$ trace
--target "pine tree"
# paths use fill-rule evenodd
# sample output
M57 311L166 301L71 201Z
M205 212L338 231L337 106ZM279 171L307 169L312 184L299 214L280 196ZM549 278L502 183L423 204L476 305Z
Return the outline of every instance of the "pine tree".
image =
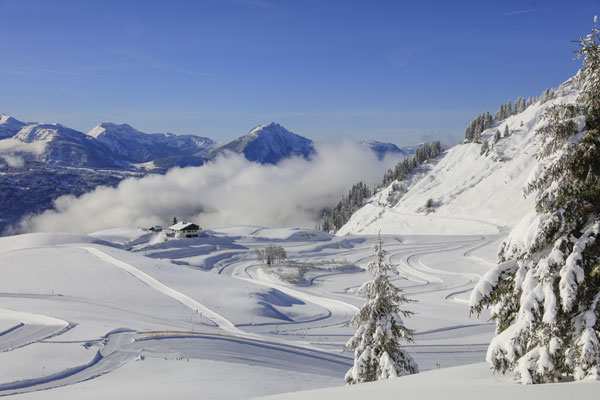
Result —
M482 155L486 154L489 150L490 148L488 140L486 139L482 144L480 152L480 155Z
M355 351L354 365L347 373L345 377L347 384L354 384L390 378L418 372L418 367L410 356L401 348L400 343L404 341L412 342L413 331L404 326L401 316L408 317L414 313L400 308L401 304L412 302L403 295L401 290L391 283L389 275L392 271L392 267L385 260L386 252L383 248L380 234L374 248L376 256L376 260L368 264L368 270L372 275L372 279L362 285L358 292L359 296L366 299L366 303L348 324L358 326L354 335L347 343L344 349L350 349Z
M471 312L480 313L485 306L491 309L492 318L496 323L496 335L488 349L487 360L495 371L512 373L524 384L550 382L572 377L578 380L588 377L600 378L600 33L595 20L593 33L580 39L581 50L576 55L584 58L581 74L572 81L572 85L583 83L576 105L555 105L548 107L543 117L547 123L537 131L544 139L544 145L538 156L540 168L526 190L526 194L536 192L536 211L525 217L515 228L501 247L499 265L484 275L473 291L471 298Z

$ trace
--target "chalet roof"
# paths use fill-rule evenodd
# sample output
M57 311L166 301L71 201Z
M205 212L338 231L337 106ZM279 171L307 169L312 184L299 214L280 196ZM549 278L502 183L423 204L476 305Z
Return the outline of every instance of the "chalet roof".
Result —
M185 222L186 221L181 221L169 227L168 229L176 231L191 230L199 230L199 226L193 223Z

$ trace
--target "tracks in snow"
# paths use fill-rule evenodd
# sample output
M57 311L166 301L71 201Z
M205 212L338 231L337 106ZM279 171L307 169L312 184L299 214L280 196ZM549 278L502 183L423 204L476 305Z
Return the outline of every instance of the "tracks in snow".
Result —
M188 296L172 288L167 286L154 278L131 265L115 258L93 247L83 247L84 250L106 262L125 271L137 279L158 291L172 298L197 313L202 312L203 316L209 319L222 329L228 332L241 335L246 335L246 333L239 329L230 321Z

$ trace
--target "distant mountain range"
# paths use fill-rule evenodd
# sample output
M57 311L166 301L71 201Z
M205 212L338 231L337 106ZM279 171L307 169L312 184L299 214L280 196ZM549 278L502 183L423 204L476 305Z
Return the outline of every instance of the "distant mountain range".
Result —
M72 129L60 124L26 123L0 113L0 157L7 154L28 161L35 161L58 166L73 167L157 170L153 172L163 172L173 167L197 166L227 151L243 155L250 161L266 164L276 164L284 158L299 156L308 159L314 154L315 149L313 141L289 131L282 126L273 122L256 127L246 134L226 144L220 144L209 138L192 135L178 135L170 133L143 133L127 124L101 123L86 134ZM393 144L368 140L361 143L375 152L380 158L389 153L407 156L414 153L414 149L408 148L401 149Z
M144 133L126 124L102 123L86 134L63 125L21 121L0 113L0 232L26 214L38 212L52 207L55 199L66 194L80 195L100 185L116 185L123 179L130 176L142 176L149 173L164 173L174 167L200 166L226 152L240 154L250 161L265 164L276 164L285 158L297 156L309 159L316 153L313 141L291 132L274 122L259 126L231 142L220 144L209 138L192 135L178 135L171 133ZM414 153L414 148L399 149L396 145L369 140L360 143L382 158L387 154L399 154L405 156Z

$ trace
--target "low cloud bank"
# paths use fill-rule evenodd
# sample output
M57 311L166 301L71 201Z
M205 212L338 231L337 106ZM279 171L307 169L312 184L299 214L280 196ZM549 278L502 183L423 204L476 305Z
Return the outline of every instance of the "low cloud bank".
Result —
M204 227L220 227L246 224L273 227L293 226L314 227L317 222L318 214L322 208L335 205L342 195L347 193L351 185L359 181L372 185L380 181L385 170L397 162L398 158L387 157L380 161L371 151L353 142L344 142L336 145L318 145L316 154L310 162L301 158L286 159L277 165L262 165L250 162L240 155L227 154L203 166L174 169L163 175L150 175L140 179L129 178L123 181L116 188L100 187L77 198L73 196L63 196L55 201L55 208L36 216L29 216L20 221L16 229L21 232L57 231L87 233L116 227L135 226L149 227L156 224L169 225L175 215L180 220L194 221Z
M21 157L22 153L32 153L38 155L42 154L45 150L47 143L45 142L35 142L33 143L25 142L12 138L0 140L0 161L2 161L11 167L19 168L23 167L25 163L23 157Z
M4 161L8 166L16 168L20 168L24 166L25 163L22 157L16 155L8 154L0 154L0 159L4 160Z

